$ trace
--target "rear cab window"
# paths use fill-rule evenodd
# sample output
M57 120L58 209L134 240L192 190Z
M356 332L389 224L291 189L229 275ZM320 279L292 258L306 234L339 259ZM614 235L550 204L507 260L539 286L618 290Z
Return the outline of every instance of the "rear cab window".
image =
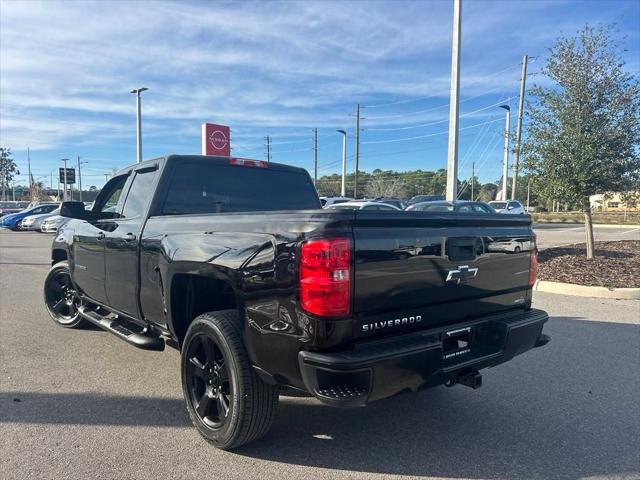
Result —
M162 215L225 213L311 209L320 209L321 205L310 177L305 171L274 168L265 168L230 165L203 160L179 163L175 166L161 210Z

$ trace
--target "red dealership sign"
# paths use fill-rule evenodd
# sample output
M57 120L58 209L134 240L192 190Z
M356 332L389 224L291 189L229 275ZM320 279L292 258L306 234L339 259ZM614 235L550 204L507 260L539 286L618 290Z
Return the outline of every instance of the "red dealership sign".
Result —
M207 123L203 123L201 127L201 150L203 155L209 155L230 156L230 128L227 126Z

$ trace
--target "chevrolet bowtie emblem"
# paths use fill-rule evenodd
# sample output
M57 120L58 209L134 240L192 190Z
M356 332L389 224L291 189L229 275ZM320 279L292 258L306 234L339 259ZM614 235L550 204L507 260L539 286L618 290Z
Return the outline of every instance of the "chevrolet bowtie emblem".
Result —
M446 282L453 282L458 285L462 283L467 283L471 279L476 277L478 272L478 268L466 266L458 266L458 269L449 270L446 280Z

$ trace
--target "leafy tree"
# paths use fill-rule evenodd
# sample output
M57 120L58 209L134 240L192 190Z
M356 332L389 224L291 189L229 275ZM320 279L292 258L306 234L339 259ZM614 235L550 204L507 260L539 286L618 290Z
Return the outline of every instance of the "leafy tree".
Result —
M10 184L13 180L14 176L20 173L17 169L17 167L13 159L9 148L0 147L0 185L2 189L2 196L3 200L7 200L7 193Z
M527 108L528 123L527 138L523 149L525 169L532 175L536 190L546 197L580 205L585 215L587 258L593 258L594 244L589 196L597 193L637 190L640 182L640 158L638 154L640 139L640 84L624 68L625 63L611 26L594 28L587 26L574 37L560 37L550 50L548 60L541 72L551 86L535 85L531 92L532 99Z
M95 185L91 185L89 188L90 193L91 192L93 192L97 191L97 187Z

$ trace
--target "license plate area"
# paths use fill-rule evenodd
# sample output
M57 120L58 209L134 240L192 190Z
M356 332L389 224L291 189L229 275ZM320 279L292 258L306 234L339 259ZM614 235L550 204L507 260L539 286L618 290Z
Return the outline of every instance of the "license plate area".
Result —
M474 342L475 327L465 327L449 331L443 333L442 338L442 358L445 360L451 360L471 353Z

